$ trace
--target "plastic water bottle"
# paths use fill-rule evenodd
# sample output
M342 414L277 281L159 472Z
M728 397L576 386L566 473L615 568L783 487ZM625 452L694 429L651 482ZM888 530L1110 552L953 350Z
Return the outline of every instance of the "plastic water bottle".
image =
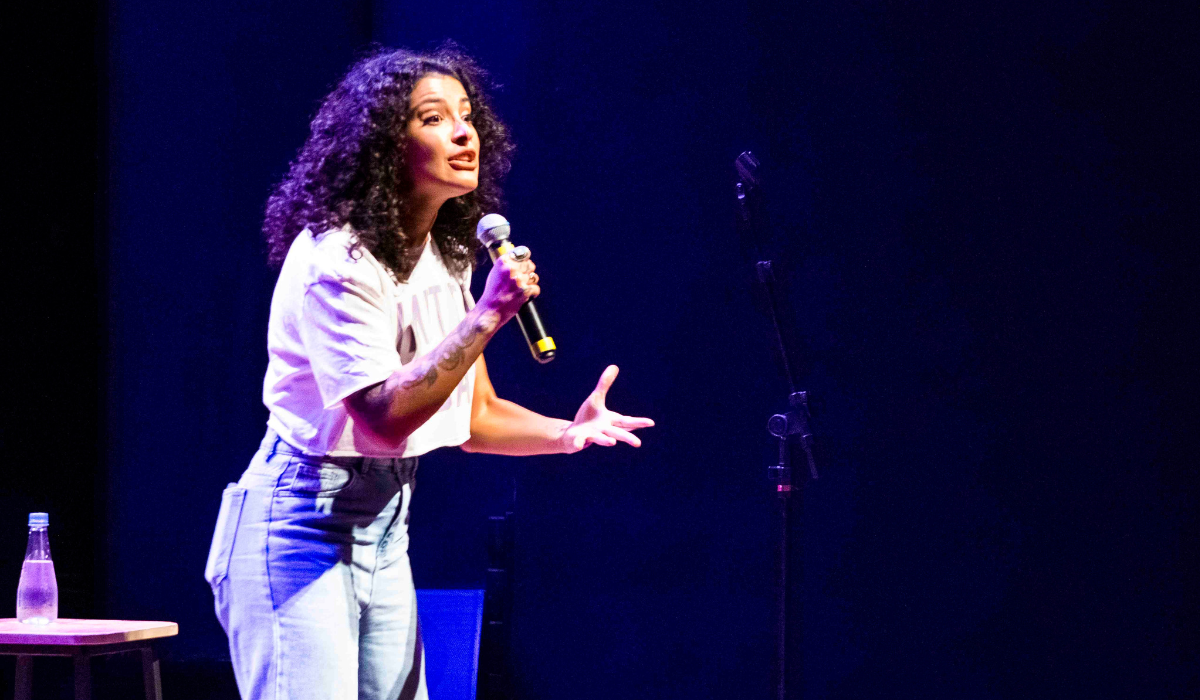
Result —
M55 622L58 616L58 592L54 568L49 546L47 513L30 513L29 518L29 533L26 556L23 565L17 593L17 619L23 623L43 625Z

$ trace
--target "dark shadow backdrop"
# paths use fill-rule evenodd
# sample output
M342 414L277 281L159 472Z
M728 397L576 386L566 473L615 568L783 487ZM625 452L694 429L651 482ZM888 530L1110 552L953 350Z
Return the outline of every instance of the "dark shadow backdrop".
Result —
M219 2L196 6L114 1L93 16L45 10L26 32L18 114L30 138L12 139L23 180L7 196L21 233L6 280L17 365L3 443L16 475L5 499L10 600L22 550L24 513L50 508L65 613L180 620L168 663L168 693L200 693L170 685L172 668L223 674L224 644L201 573L221 488L248 462L266 419L259 398L271 283L257 231L266 194L300 144L318 100L369 41L424 47L451 36L477 55L504 86L496 100L519 140L507 214L537 257L562 358L543 368L530 362L515 329L504 331L487 352L500 393L550 414L569 416L609 361L622 365L612 405L659 420L642 450L592 450L576 457L517 460L435 454L423 462L411 547L419 586L479 586L484 565L483 518L506 507L516 484L518 580L515 627L519 698L767 696L771 616L766 416L783 406L733 233L729 164L747 146L767 162L778 252L807 349L806 385L815 398L822 480L807 487L796 526L794 697L1189 697L1197 694L1196 499L1193 471L1196 179L1196 8L1180 4L751 3L694 5L583 2L449 8L382 2Z

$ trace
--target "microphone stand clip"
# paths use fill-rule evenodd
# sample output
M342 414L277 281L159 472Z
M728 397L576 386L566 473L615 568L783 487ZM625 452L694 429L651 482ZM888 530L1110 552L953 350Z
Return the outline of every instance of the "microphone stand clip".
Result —
M805 453L811 478L815 480L819 479L812 453L812 436L808 423L809 415L807 403L807 391L796 391L789 394L789 403L792 408L787 412L773 415L768 419L767 428L768 432L779 440L779 464L768 467L770 479L776 486L776 491L781 499L786 499L791 493L791 474L789 440L791 436L796 435Z

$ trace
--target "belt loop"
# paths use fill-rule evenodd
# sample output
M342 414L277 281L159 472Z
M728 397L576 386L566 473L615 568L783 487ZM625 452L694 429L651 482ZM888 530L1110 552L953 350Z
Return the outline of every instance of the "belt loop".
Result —
M416 468L417 458L398 458L392 461L393 472L400 483L407 483L412 481Z
M269 462L276 455L281 439L280 437L276 436L272 444L269 452L266 459Z

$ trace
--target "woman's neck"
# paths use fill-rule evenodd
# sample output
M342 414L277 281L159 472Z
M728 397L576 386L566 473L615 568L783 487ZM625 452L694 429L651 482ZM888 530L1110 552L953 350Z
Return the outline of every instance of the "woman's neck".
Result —
M410 205L409 213L402 224L408 240L408 245L412 248L423 248L433 227L440 209L445 200L437 200L432 199L413 201Z

